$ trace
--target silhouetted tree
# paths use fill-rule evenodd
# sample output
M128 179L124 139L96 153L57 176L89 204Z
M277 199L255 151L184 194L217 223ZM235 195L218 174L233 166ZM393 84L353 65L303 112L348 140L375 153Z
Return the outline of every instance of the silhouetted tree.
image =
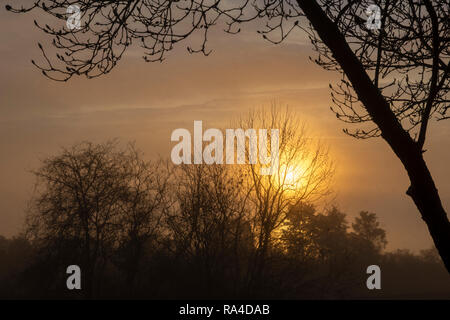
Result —
M360 271L376 261L381 261L380 252L373 249L379 237L375 237L375 243L358 233L349 233L345 214L335 207L327 210L323 213L316 211L315 207L307 203L301 203L292 207L283 226L280 244L291 264L300 270L301 274L291 276L290 281L296 280L297 288L297 294L307 297L308 293L324 298L350 297L356 293L360 293L361 284L364 280ZM371 227L379 225L375 214L370 214ZM359 224L361 219L356 218L352 225Z
M413 200L427 226L446 267L450 272L450 223L441 202L437 189L423 157L426 134L433 113L440 119L448 119L449 65L449 7L446 1L411 1L387 0L383 1L291 0L256 1L243 0L230 2L221 0L201 1L98 1L91 0L80 2L84 20L80 29L69 30L64 26L37 26L53 37L53 44L58 51L57 59L49 58L40 44L45 59L43 64L37 64L48 78L64 81L75 75L98 76L111 71L128 47L137 41L143 49L145 61L162 61L166 52L171 50L178 43L199 32L204 38L198 49L187 48L191 52L202 52L207 55L206 42L209 29L223 21L227 33L238 33L243 23L257 19L266 23L260 33L273 43L282 42L296 27L307 31L320 57L315 62L327 69L340 72L343 77L341 84L333 91L336 114L341 120L352 123L373 123L375 126L347 133L362 138L380 135L389 145L404 166L411 183L407 193ZM15 9L7 4L6 9L15 12L26 12L38 7L64 22L68 16L64 13L68 5L77 2L62 0L38 0L25 7ZM366 28L364 12L374 1L381 10L380 30ZM306 28L303 17L309 21L311 28Z
M290 256L304 263L314 260L318 254L317 248L313 242L313 232L310 227L314 218L315 218L316 210L312 204L301 202L292 206L291 206L287 214L287 218L283 225L280 239L283 246L283 250Z
M138 151L131 145L123 150L119 149L116 141L99 144L85 142L63 150L60 154L44 160L41 168L34 172L37 179L36 191L30 205L26 228L27 236L40 251L43 257L54 262L53 266L60 265L64 273L67 265L74 264L80 265L83 273L83 292L87 299L99 294L105 270L114 258L125 271L128 284L132 288L135 275L138 269L143 243L156 235L161 217L161 208L165 191L165 181L157 166L152 166L142 160ZM120 259L116 255L118 247L123 250Z
M133 297L170 298L220 297L225 298L256 297L308 299L329 298L449 298L449 279L435 248L421 251L418 256L405 249L387 253L374 251L374 246L362 236L348 230L345 214L334 208L321 212L306 202L292 207L281 229L281 236L271 244L272 249L266 266L264 284L249 294L246 288L245 273L235 274L237 264L244 267L249 263L247 256L255 249L251 229L244 226L240 229L232 224L222 224L218 221L209 224L219 235L214 235L199 227L197 239L203 238L198 250L189 248L191 253L184 254L185 245L175 240L170 222L167 227L162 226L158 242L163 243L166 234L169 245L155 245L154 241L146 241L139 257L135 291L131 292ZM31 242L22 237L7 239L0 237L0 297L5 298L77 298L77 294L69 291L57 283L65 284L65 273L55 265L55 260L44 255L39 242ZM129 278L128 268L105 268L102 281L105 289L97 297L131 297L127 282ZM366 276L362 271L374 261L381 266L383 274L383 288L381 292L368 291L365 286ZM126 262L131 261L120 245L112 249L114 258L121 257ZM210 221L221 216L220 211L209 211L210 217L199 215L200 220ZM174 205L169 217L177 214L181 217L191 210L176 213ZM222 228L228 232L224 241L220 235ZM64 261L65 252L59 252L55 255ZM416 277L419 272L426 272L429 277ZM211 270L216 279L209 279ZM205 280L212 281L208 285ZM239 246L235 247L236 239ZM221 183L219 178L215 183Z
M260 284L264 282L264 271L268 255L274 242L279 235L276 230L280 228L285 220L291 207L301 202L310 201L315 201L329 194L331 182L334 174L334 164L329 154L327 146L318 139L314 139L308 136L305 126L301 126L299 120L294 113L287 108L274 105L272 107L250 112L247 116L242 116L238 122L238 127L245 129L252 128L256 130L261 129L267 129L268 134L267 149L272 150L273 139L271 129L279 129L278 154L268 165L248 163L243 169L244 184L248 194L252 228L255 238L256 250L252 270L251 286ZM261 175L261 169L268 166L272 166L272 171L270 175ZM276 155L270 154L269 158Z
M169 189L169 173L168 164L163 161L155 162L148 162L143 160L142 153L136 149L134 145L130 145L125 156L127 173L126 182L126 188L117 200L119 204L119 210L117 222L118 226L117 234L118 242L118 247L114 259L115 264L125 273L125 281L124 285L129 288L130 294L133 294L136 278L141 268L142 259L145 255L145 251L157 246L163 227L163 221L167 210Z
M407 192L419 210L426 224L445 265L450 273L450 223L443 207L436 187L423 157L426 132L432 115L436 113L442 119L447 119L449 83L449 42L448 5L443 1L376 1L382 12L381 29L377 31L366 28L360 13L367 8L370 3L365 1L352 2L330 1L298 1L299 6L312 25L310 36L319 56L316 62L325 68L342 72L343 79L333 98L338 118L351 123L373 122L375 127L368 130L358 130L351 135L362 138L380 135L389 145L407 171L411 184ZM417 127L415 136L410 136Z
M242 178L234 174L230 167L223 165L182 165L175 169L173 178L175 202L167 217L167 221L172 241L172 249L175 255L179 257L192 266L192 270L197 270L198 274L203 281L196 283L196 287L203 290L202 295L206 292L208 297L217 292L223 294L228 290L232 292L239 291L244 279L248 255L253 245L253 240L249 228L246 203L246 195L242 191Z
M356 235L372 244L374 248L378 251L380 251L386 247L387 243L386 236L386 232L381 228L379 223L376 218L376 214L365 211L360 211L360 217L356 217L354 223L352 223L352 227Z

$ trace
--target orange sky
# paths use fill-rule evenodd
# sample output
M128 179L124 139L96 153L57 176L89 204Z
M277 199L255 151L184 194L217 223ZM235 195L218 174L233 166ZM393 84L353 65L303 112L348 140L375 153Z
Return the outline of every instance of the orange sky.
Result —
M171 149L170 134L176 128L192 129L194 120L204 120L204 127L223 127L237 114L251 107L268 106L274 100L292 107L316 134L329 143L338 166L335 188L337 205L352 218L361 210L376 212L388 234L388 249L405 248L416 250L431 247L431 241L425 226L412 202L405 194L408 184L406 172L382 139L360 141L342 134L343 125L329 109L331 103L328 84L336 81L338 75L324 71L309 61L308 56L314 56L310 46L301 34L295 35L286 43L276 46L262 40L252 30L236 37L221 34L208 43L214 51L209 57L188 54L184 46L169 54L165 63L144 63L138 50L131 50L112 73L99 79L89 80L78 78L66 83L58 83L45 79L29 60L40 58L36 42L44 36L33 27L33 16L20 16L7 13L2 9L0 13L0 106L1 110L0 127L0 234L8 236L16 234L22 225L26 203L32 191L33 176L27 171L37 167L40 159L56 152L60 147L84 140L100 141L116 137L123 141L134 140L149 158L158 155L169 158ZM429 135L426 158L446 208L450 210L450 167L450 131L446 123L433 123Z

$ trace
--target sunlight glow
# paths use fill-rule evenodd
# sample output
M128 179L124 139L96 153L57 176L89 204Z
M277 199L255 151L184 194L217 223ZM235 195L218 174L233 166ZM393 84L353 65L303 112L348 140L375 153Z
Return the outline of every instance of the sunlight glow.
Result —
M289 190L296 190L302 188L302 182L304 174L304 170L299 162L291 165L285 165L285 164L280 166L278 181L279 185L283 185Z

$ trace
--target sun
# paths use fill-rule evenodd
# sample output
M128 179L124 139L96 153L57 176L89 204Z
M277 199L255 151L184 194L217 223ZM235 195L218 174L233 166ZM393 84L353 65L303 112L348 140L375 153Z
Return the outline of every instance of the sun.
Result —
M286 170L285 177L285 182L290 185L296 184L297 178L296 172L295 171L292 167L288 167Z
M285 165L281 165L279 169L278 180L279 185L283 186L290 190L296 190L301 188L304 172L300 163L294 163L296 164Z

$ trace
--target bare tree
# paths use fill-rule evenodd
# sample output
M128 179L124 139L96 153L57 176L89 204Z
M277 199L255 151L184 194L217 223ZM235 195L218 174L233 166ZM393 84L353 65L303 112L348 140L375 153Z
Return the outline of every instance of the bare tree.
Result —
M27 234L39 247L44 249L51 254L62 255L72 254L73 264L80 264L83 271L84 289L87 298L91 298L95 292L94 281L99 278L102 267L111 253L111 249L117 240L116 225L119 215L118 200L122 194L125 187L127 173L123 165L126 155L122 152L114 152L115 145L112 141L101 145L95 145L91 143L83 143L68 149L63 149L62 154L44 160L41 168L33 173L37 178L36 193L30 204L30 210L27 220Z
M448 5L443 1L394 1L378 2L383 13L380 32L365 29L358 13L368 4L364 2L349 2L343 5L338 1L326 1L319 3L311 1L298 1L299 5L310 22L314 33L311 37L319 54L318 63L326 68L337 70L345 76L338 90L342 99L335 99L337 116L349 122L373 122L376 127L367 131L356 131L355 136L364 137L380 135L386 141L405 167L411 183L407 193L414 201L428 227L430 233L448 271L450 271L450 223L441 202L437 189L423 157L426 133L432 114L436 114L440 119L447 119L449 83L449 40ZM411 130L418 128L414 137ZM362 108L357 109L359 101Z
M154 240L158 233L163 213L167 177L159 164L153 164L143 161L140 153L132 144L122 151L116 141L100 144L85 142L63 150L61 154L44 160L41 168L34 172L37 179L35 194L30 204L26 227L28 237L45 253L61 261L80 265L83 273L83 290L87 299L99 294L105 267L112 262L119 260L119 267L123 272L131 291L146 241Z
M242 192L243 179L234 174L229 166L200 164L198 165L181 165L175 169L173 177L175 183L173 188L174 192L175 202L171 212L166 216L172 242L172 251L178 256L198 267L200 272L204 275L202 284L209 293L218 291L217 285L219 281L225 282L227 287L234 292L239 292L247 259L246 255L252 248L252 239L247 217L246 194Z
M319 140L309 136L305 127L296 115L286 107L282 107L275 104L270 108L251 111L247 116L243 116L238 122L239 128L261 130L279 129L278 157L272 171L271 175L261 175L261 168L266 165L248 163L243 169L244 180L249 197L252 228L255 236L256 250L252 268L250 272L254 282L258 283L262 280L265 266L272 245L281 235L278 231L285 221L291 208L304 201L313 202L329 194L335 168L326 145ZM266 139L273 142L272 137ZM264 146L259 145L260 151ZM249 146L245 150L250 151ZM268 149L272 149L271 144Z
M163 223L168 203L169 173L168 164L161 160L154 162L150 162L144 161L142 153L131 143L127 150L125 167L127 172L126 188L117 200L119 205L119 216L117 220L117 239L118 237L116 264L120 269L124 270L126 285L132 295L135 286L136 278L140 270L142 257L145 255L145 251L157 246L162 233Z
M341 84L333 90L334 109L339 119L352 123L366 123L369 127L346 132L354 136L362 138L380 135L389 145L404 166L411 183L407 193L413 200L427 226L446 268L450 271L450 223L443 207L436 187L423 157L427 130L433 114L439 119L448 119L449 63L449 7L447 1L419 0L400 1L396 0L375 1L299 0L239 0L231 2L222 0L148 1L100 1L88 0L80 2L84 22L81 30L69 30L65 27L37 26L54 37L52 42L58 51L56 58L49 58L43 49L44 63L37 64L49 78L65 81L75 75L98 76L108 72L115 66L125 50L135 41L143 48L145 61L163 60L165 54L178 43L199 32L202 37L201 45L194 49L188 47L189 52L202 52L207 55L206 42L210 28L221 23L230 34L240 32L240 24L257 19L266 23L260 34L274 44L283 41L295 28L307 31L320 57L315 61L327 69L338 71L344 76ZM25 12L38 7L62 21L66 19L65 11L68 5L77 2L64 0L37 0L30 6L15 9L8 5L7 9L16 12ZM381 10L380 30L367 29L365 10L374 2ZM306 17L310 24L309 29L302 19Z

